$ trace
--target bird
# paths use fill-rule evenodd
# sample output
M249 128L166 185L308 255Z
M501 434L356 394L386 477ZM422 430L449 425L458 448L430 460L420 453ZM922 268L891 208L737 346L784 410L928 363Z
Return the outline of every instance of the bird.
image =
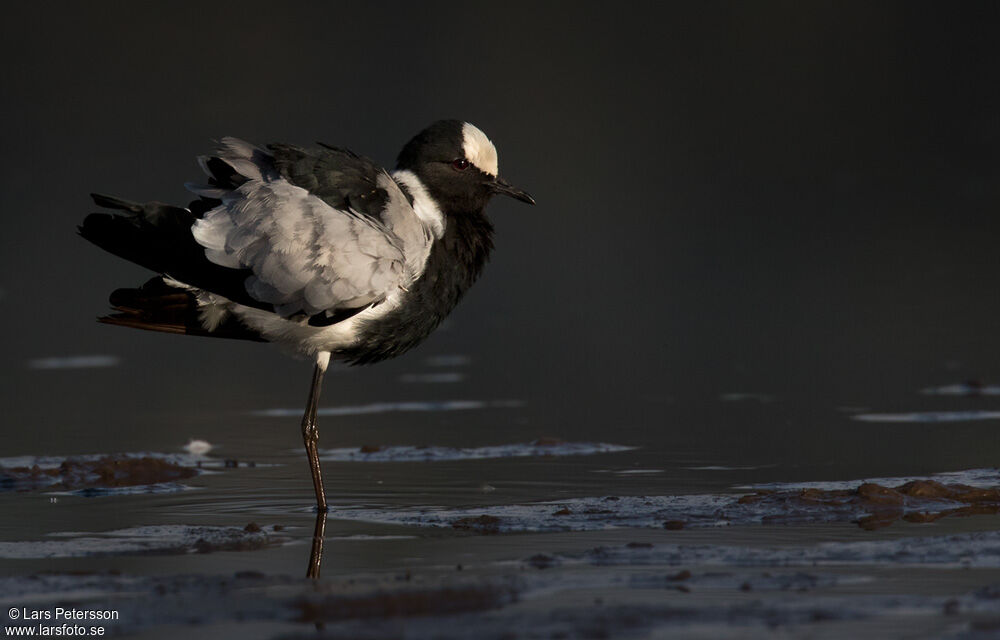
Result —
M404 145L391 172L346 148L320 143L311 148L279 143L259 146L235 137L221 137L213 154L197 157L206 179L184 185L197 197L186 208L154 201L137 202L95 193L90 196L103 211L87 214L77 232L98 247L157 274L139 287L117 289L110 294L111 313L97 319L105 324L178 334L268 342L315 362L301 428L319 513L328 509L318 450L317 409L323 378L331 359L353 365L376 363L405 353L429 336L479 277L492 251L494 229L484 210L493 196L504 195L534 206L534 198L499 177L497 148L480 128L462 120L440 120L426 127Z

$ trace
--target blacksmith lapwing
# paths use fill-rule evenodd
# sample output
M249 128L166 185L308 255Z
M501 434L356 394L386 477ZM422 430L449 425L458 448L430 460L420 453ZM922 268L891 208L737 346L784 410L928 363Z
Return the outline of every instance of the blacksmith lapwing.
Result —
M109 324L173 333L273 342L316 361L302 429L319 511L327 509L317 445L316 413L322 380L331 358L353 364L372 363L402 354L426 338L450 312L479 275L492 249L493 227L483 212L492 195L503 194L533 205L532 197L499 178L496 148L481 130L466 122L445 119L431 125L405 144L391 173L349 150L322 144L320 150L275 143L263 148L235 138L222 138L215 155L198 158L207 183L186 185L199 198L183 208L157 202L137 203L94 193L95 203L115 212L89 214L78 232L95 245L160 274L138 288L117 289L109 298L115 312L99 320Z

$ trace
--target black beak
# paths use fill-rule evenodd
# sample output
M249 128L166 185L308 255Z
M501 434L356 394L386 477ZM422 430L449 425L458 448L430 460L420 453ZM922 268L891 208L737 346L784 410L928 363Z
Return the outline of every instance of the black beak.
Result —
M523 202L533 205L535 204L534 199L526 192L516 188L498 177L493 181L486 184L493 193L506 195Z

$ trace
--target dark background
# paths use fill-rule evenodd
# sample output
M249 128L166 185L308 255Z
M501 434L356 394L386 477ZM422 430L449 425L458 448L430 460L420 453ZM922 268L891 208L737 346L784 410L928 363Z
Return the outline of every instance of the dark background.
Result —
M782 463L782 477L936 471L997 463L996 423L874 425L855 421L837 407L860 406L876 411L994 407L988 400L934 399L917 393L927 385L1000 378L998 222L1000 9L996 3L842 2L664 3L290 3L41 3L8 6L0 35L3 66L0 267L4 454L76 453L175 447L192 435L259 449L297 447L297 422L248 416L248 411L303 403L311 367L263 345L168 336L96 325L111 289L142 283L149 275L73 236L95 190L128 198L187 202L183 182L200 176L194 159L222 135L306 144L319 140L344 145L389 165L406 139L435 119L452 116L474 122L498 144L502 175L535 195L538 207L498 200L489 209L498 229L495 259L448 324L421 348L392 363L330 375L323 405L421 399L523 400L522 408L483 414L393 415L325 430L324 445L367 442L458 444L514 442L544 435L642 444L650 451L708 461ZM404 384L401 374L428 372L427 356L467 354L463 382L447 385ZM89 354L117 355L120 367L83 370L34 370L32 358ZM774 401L721 402L721 393L767 393Z

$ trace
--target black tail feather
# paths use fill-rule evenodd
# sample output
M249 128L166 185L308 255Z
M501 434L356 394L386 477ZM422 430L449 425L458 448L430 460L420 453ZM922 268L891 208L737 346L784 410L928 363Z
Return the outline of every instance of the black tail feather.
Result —
M245 269L233 269L214 264L207 259L204 249L194 239L191 228L197 219L196 211L200 214L218 202L203 199L193 202L190 210L158 202L138 203L100 194L91 194L98 205L113 209L117 213L91 213L78 228L78 233L84 238L108 252L158 273L197 288L212 292L243 305L273 311L273 306L253 299L247 292L244 283L252 273Z
M123 210L138 214L142 212L143 208L143 204L133 202L102 194L92 193L90 195L96 205L111 209Z
M199 317L199 306L195 296L191 291L170 286L160 277L154 277L138 288L125 288L114 290L109 299L116 313L98 318L99 322L115 325L176 334L265 341L258 333L251 330L230 316L211 332L205 329Z

